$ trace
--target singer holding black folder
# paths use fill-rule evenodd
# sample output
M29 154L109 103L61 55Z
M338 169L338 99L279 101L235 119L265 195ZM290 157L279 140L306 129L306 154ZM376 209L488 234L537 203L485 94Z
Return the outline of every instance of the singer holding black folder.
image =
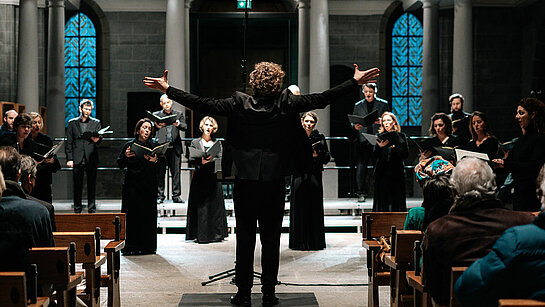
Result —
M374 148L376 159L374 172L375 176L375 186L373 202L373 212L403 212L407 211L406 206L405 183L404 160L408 155L407 137L402 131L395 114L386 111L382 116L377 143ZM390 133L388 139L384 138L381 139L381 135L385 135L386 133Z
M41 161L37 166L35 185L32 191L31 195L41 200L52 203L52 192L51 188L52 180L52 173L54 173L61 169L60 163L56 154L52 157ZM40 114L35 112L30 112L29 114L32 119L32 128L29 137L37 143L41 144L49 148L53 148L53 140L47 135L41 132L43 125L43 120Z
M202 137L192 140L190 147L200 154L194 156L190 154L189 163L196 168L191 182L188 203L186 234L186 240L194 240L198 243L220 242L228 236L226 213L223 195L222 185L217 179L217 174L219 162L222 154L221 143L211 136L218 130L218 124L214 118L206 115L200 122L199 127L202 132ZM218 154L207 154L213 150L214 146L219 146L219 151L214 151Z
M134 139L126 143L121 150L117 159L118 166L123 170L124 176L122 191L122 212L126 214L126 236L125 247L123 250L123 255L150 254L155 254L157 246L157 238L156 234L157 226L157 206L156 199L157 187L156 168L157 156L144 155L143 159L138 158L135 153L131 151L131 147L136 143L146 147L152 147L155 145L152 141L154 131L152 122L148 119L140 119L136 125L134 133Z
M322 93L305 95L294 95L288 90L282 90L282 80L285 75L280 65L269 62L259 62L250 74L249 83L253 90L254 95L238 92L227 98L203 98L169 86L166 71L163 76L158 78L146 77L143 82L148 87L166 92L169 97L187 107L204 113L228 115L227 134L222 162L223 175L235 175L235 180L233 192L237 231L235 278L238 291L230 303L240 306L251 306L251 289L253 285L253 265L257 223L259 223L261 244L263 307L278 304L278 299L275 295L279 263L280 237L284 212L285 176L291 174L296 170L309 166L312 150L300 122L299 113L318 108L323 108L332 103L351 102L341 100L341 97L357 94L358 86L378 77L380 71L376 68L360 72L355 64L354 77Z

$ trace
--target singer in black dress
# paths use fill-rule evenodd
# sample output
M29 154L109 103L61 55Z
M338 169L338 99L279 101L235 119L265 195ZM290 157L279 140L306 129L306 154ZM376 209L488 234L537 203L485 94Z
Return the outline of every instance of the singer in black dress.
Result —
M150 119L142 119L137 122L134 133L135 139L128 142L124 145L118 157L117 162L119 166L124 172L124 177L122 189L122 212L126 214L126 236L125 247L123 250L123 255L146 254L152 254L156 252L157 244L157 205L156 200L157 186L156 169L157 155L152 156L144 155L144 159L138 158L130 148L136 143L152 149L155 144L151 141L153 133L153 125Z
M226 213L225 208L222 187L221 183L217 179L217 173L221 159L221 144L217 143L220 147L220 152L215 156L209 155L206 157L193 157L190 155L189 163L195 167L195 171L191 183L188 204L186 234L186 240L194 240L198 243L220 242L228 236ZM213 117L207 116L200 121L199 127L202 132L202 138L194 139L191 143L191 148L206 152L219 141L212 138L211 134L217 131L218 127L216 120Z
M322 179L323 165L329 162L330 155L326 141L324 136L314 129L318 121L318 115L311 111L305 113L301 118L302 124L307 134L308 138L313 150L312 159L312 167L309 173L301 174L294 174L292 183L293 191L290 204L290 225L289 248L296 250L320 250L326 248L325 237L324 216L323 193Z
M491 131L489 126L489 122L485 113L480 111L476 111L471 114L469 121L469 128L471 136L471 141L467 144L459 147L467 150L487 154L490 159L494 159L497 157L499 149L499 142L497 138L495 138Z
M37 167L36 182L31 194L33 196L39 199L47 202L51 204L52 202L52 191L51 187L52 181L52 174L61 169L61 165L56 154L53 158L45 159L39 163ZM28 114L32 117L31 132L28 137L35 141L37 143L44 145L49 148L53 147L53 141L49 136L41 132L43 125L43 120L40 114L35 112L31 112Z
M376 160L374 173L375 177L375 186L373 204L373 212L403 212L407 211L406 205L405 184L404 160L408 155L407 137L401 130L397 118L393 113L386 112L382 115L381 126L378 133L389 132L397 132L399 136L397 144L390 144L388 140L378 140L375 149Z

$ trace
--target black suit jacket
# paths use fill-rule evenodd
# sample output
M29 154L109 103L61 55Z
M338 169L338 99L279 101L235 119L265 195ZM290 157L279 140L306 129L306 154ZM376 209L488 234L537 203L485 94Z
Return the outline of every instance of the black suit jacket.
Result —
M187 129L187 125L184 119L183 113L172 109L171 114L177 114L177 120L179 121L179 125L177 126L172 125L172 140L171 144L175 150L177 155L181 155L183 152L183 147L179 131L184 131ZM159 143L163 143L166 141L167 129L168 126L164 126L166 127L160 128L157 132L157 139ZM163 117L168 115L162 110L152 113L155 115Z
M365 99L359 101L355 104L353 112L354 115L365 116L373 111L377 110L379 118L384 112L391 111L387 101L383 99L379 98L375 98L373 105L373 107L370 111L368 108L368 104ZM381 126L378 124L373 124L369 130L365 127L358 131L356 131L358 135L357 139L359 142L368 144L367 139L361 133L378 134L378 130Z
M67 157L67 161L73 161L75 165L82 163L84 156L89 164L98 164L99 161L97 147L98 144L92 141L81 138L83 132L81 126L81 117L76 117L69 121L66 133L67 139L65 146L65 150ZM89 117L89 125L87 131L96 132L101 129L101 121L95 118Z
M224 151L222 163L222 169L225 175L234 175L239 179L270 181L283 179L285 175L307 170L311 167L312 150L306 134L300 123L299 113L314 109L326 107L330 103L338 102L340 98L354 91L354 97L358 87L357 82L352 79L320 94L315 94L296 96L287 90L268 96L252 96L236 91L231 97L223 99L203 98L182 91L173 87L169 87L166 92L170 98L191 109L195 109L204 113L224 115L228 116L227 136L224 145Z

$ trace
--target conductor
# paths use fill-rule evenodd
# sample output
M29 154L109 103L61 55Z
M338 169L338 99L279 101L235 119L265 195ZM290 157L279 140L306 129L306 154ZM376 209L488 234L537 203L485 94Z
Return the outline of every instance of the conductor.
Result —
M379 75L378 67L361 72L354 63L355 70L353 78L335 87L318 94L294 96L288 89L282 90L282 80L285 75L280 65L269 62L262 62L255 65L255 69L250 74L249 84L252 88L254 96L236 91L231 97L222 99L200 97L169 86L166 71L163 76L158 78L146 77L143 81L146 86L166 93L169 98L191 109L208 114L226 115L228 119L224 153L222 163L222 170L226 176L235 175L233 195L237 229L235 279L238 290L237 294L231 298L231 303L240 306L251 306L251 290L253 283L253 264L257 223L259 223L261 244L263 306L272 306L278 303L278 299L275 295L275 286L277 282L281 228L284 211L284 176L298 171L302 171L311 166L312 149L300 124L299 113L311 110L324 108L331 103L339 103L341 97L357 97L358 86L370 82ZM356 101L343 101L348 104Z

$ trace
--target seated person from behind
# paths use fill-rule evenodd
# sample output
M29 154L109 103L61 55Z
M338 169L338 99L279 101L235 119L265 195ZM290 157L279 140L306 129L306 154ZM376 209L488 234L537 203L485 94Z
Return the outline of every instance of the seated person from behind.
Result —
M48 210L50 218L53 231L56 231L55 215L54 208L52 204L34 197L30 195L32 192L36 183L37 167L38 163L31 157L27 155L22 155L21 160L20 177L19 181L27 199L34 201L42 205Z
M31 247L43 247L54 246L54 242L49 214L45 207L35 202L26 199L24 192L18 183L21 159L14 147L2 146L0 149L0 164L3 178L0 181L0 190L3 191L0 203L0 260L0 270L24 270L28 265L28 249Z
M505 231L501 237L497 240L489 254L472 264L456 282L455 291L458 302L463 306L498 306L498 299L533 299L545 301L545 178L545 167L542 167L538 180L538 192L542 206L542 210L536 220L531 224L513 227Z
M423 240L423 266L425 282L435 303L442 305L448 305L449 300L450 278L451 267L462 266L468 266L488 253L496 241L505 230L513 226L528 224L532 222L534 218L529 212L515 212L502 208L502 204L495 196L496 186L492 170L485 161L473 158L463 158L455 167L451 176L451 183L456 196L449 214L440 218L429 224Z
M404 230L417 230L426 231L428 225L437 219L448 214L453 202L451 186L449 180L449 176L443 173L441 173L430 178L424 183L423 192L423 201L421 207L415 207L409 210L404 226Z

